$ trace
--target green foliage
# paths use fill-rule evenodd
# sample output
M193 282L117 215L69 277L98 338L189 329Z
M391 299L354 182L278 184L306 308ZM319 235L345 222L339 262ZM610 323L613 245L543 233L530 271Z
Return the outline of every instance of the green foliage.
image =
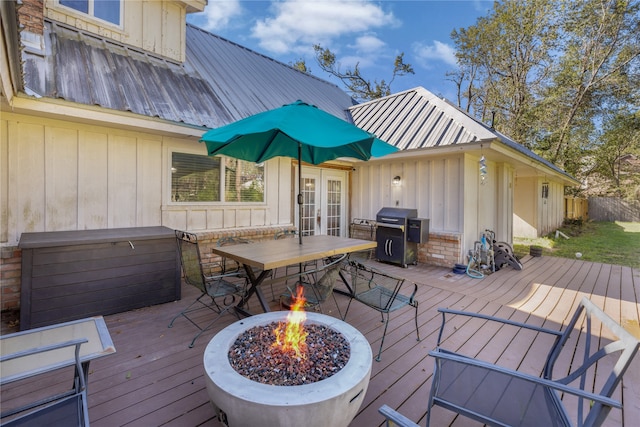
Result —
M640 113L618 112L606 118L599 143L593 150L594 167L591 171L591 175L596 175L609 182L610 195L619 196L625 198L634 198L640 185L640 159L637 166L630 162L623 161L627 155L633 155L640 158Z
M640 2L625 0L504 0L495 2L493 9L487 16L479 18L475 25L453 31L452 36L456 47L459 69L447 75L458 87L458 104L486 123L495 112L495 128L581 179L592 169L599 150L609 151L611 145L621 147L628 129L622 121L610 122L619 128L601 136L603 125L611 111L639 111L640 100Z
M299 59L293 63L289 63L290 66L297 70L302 72L311 74L311 68L309 68L306 64L305 60L301 58L302 59Z
M360 101L365 101L380 98L391 94L391 85L396 77L414 73L412 66L404 63L404 53L397 55L394 61L394 65L391 80L387 83L384 79L378 82L377 80L371 81L362 76L358 63L353 69L347 68L343 73L341 70L334 53L318 44L313 46L315 53L317 62L322 70L340 79L343 83L350 94L356 99Z

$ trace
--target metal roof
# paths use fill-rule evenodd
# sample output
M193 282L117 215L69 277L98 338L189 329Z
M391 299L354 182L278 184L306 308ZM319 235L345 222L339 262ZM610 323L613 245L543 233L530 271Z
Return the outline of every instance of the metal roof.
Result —
M349 109L356 125L364 130L373 133L383 140L403 150L459 145L468 143L491 142L501 143L541 163L574 181L575 179L558 167L525 147L479 121L446 100L438 97L422 87L418 87L382 98L354 106Z
M141 50L52 21L45 21L45 48L43 52L27 48L23 50L25 89L28 94L44 97L59 98L74 102L144 115L192 125L214 128L266 110L278 107L301 99L343 119L349 120L348 107L354 104L353 99L335 85L303 72L188 24L186 30L186 61L182 64L170 61Z
M374 134L385 141L403 150L460 144L496 139L496 134L446 101L437 97L425 89L420 87L354 106L350 108L354 123L359 127Z

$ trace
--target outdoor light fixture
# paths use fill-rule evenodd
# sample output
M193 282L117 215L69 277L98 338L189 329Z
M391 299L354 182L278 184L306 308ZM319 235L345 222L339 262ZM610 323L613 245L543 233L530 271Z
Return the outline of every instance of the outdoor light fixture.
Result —
M399 176L395 176L392 181L392 185L395 186L400 186L401 184L401 177Z

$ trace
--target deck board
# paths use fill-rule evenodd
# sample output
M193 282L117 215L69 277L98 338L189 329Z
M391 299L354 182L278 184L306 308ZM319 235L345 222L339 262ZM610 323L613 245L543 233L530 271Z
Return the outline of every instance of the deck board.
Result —
M434 360L427 355L436 345L441 319L437 307L447 307L485 313L558 330L565 326L582 296L586 296L634 334L640 336L639 316L640 272L636 269L572 259L527 256L523 258L524 270L517 271L509 267L480 279L454 274L448 269L420 265L407 268L375 263L376 267L418 284L420 342L416 341L412 307L392 313L384 344L381 362L373 362L371 381L360 410L350 427L380 426L383 420L376 410L383 404L396 408L409 418L424 425ZM203 375L202 356L207 343L217 332L237 319L232 313L222 316L215 326L200 337L192 350L187 347L197 329L183 318L177 319L172 329L166 328L172 317L199 295L195 289L183 284L181 300L104 317L118 353L91 363L89 379L89 410L92 426L179 426L220 425L208 398ZM498 327L456 316L449 322L443 338L447 348L505 366L537 374L542 367L549 344L549 338L507 326ZM612 411L605 425L631 427L640 417L640 356L637 356L616 396L623 399L624 411ZM379 313L353 301L346 320L363 333L377 354L383 327ZM463 427L479 424L436 407L432 414L432 425ZM23 390L2 389L3 400L44 384L33 381L22 385ZM350 300L344 295L336 295L337 303L343 314ZM332 300L325 304L325 314L337 316L337 310ZM209 319L211 313L204 311L196 316L201 322ZM268 288L265 294L273 309L278 309L278 301L271 301ZM249 310L259 310L259 305L254 297L249 304ZM275 289L276 296L285 291L281 285ZM597 377L591 380L599 384L604 380ZM566 369L560 360L556 369ZM45 384L51 384L52 378L47 376Z

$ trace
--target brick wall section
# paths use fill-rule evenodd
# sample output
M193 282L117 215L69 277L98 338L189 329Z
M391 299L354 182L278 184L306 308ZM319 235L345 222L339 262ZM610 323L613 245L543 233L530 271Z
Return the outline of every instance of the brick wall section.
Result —
M41 35L43 34L44 21L43 16L44 11L43 0L22 0L22 4L18 9L19 21L25 31Z
M222 238L232 237L236 237L253 241L272 240L277 232L289 229L295 229L295 227L268 227L264 228L249 228L226 230L219 230L208 232L194 232L198 237L198 242L200 250L202 262L207 263L218 261L220 257L213 253L211 249L217 245L217 241Z
M461 244L462 234L448 233L430 232L429 237L429 241L425 244L419 245L418 252L418 262L445 267L453 267L454 264L464 261L459 259L461 251Z
M14 310L18 308L20 303L21 264L21 250L16 247L3 247L0 251L0 308L2 311L9 310Z

